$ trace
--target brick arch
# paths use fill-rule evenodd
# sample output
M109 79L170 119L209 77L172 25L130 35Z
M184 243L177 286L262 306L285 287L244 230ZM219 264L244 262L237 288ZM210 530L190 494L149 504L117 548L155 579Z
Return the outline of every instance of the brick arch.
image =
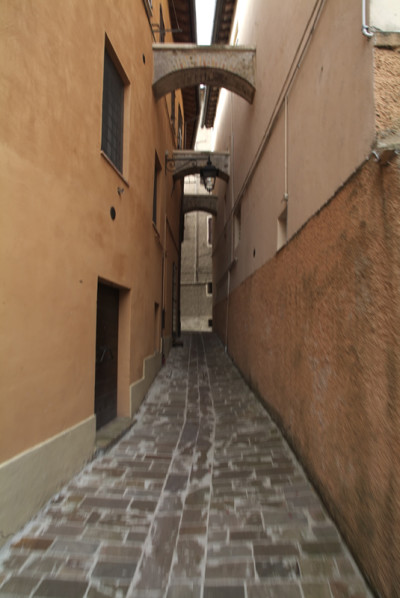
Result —
M242 97L248 102L252 103L255 91L255 49L231 46L198 46L191 44L153 44L154 71L153 82L153 91L157 99L174 90L204 84L215 87L223 87Z

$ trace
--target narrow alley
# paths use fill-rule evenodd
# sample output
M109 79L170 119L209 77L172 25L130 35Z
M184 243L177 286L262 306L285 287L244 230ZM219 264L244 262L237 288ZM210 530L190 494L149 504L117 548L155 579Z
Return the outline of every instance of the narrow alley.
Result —
M315 492L275 424L238 373L215 335L197 333L183 335L183 346L175 347L155 380L128 433L115 445L88 464L0 553L0 597L65 598L141 597L152 598L259 598L363 598L371 595L348 551Z

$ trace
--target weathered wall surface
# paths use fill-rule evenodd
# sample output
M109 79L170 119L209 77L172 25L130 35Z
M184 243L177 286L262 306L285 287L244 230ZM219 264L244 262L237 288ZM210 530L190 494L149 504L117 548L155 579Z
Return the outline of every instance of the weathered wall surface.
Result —
M391 36L392 43L397 41L398 46L390 47L388 46L384 36L380 36L380 44L384 47L376 47L374 51L374 77L377 133L379 138L387 137L395 134L400 135L400 33Z
M323 209L310 220L291 242L232 293L229 303L228 350L243 373L281 423L289 439L302 459L372 584L383 596L394 597L400 595L400 476L400 341L398 333L400 326L400 222L398 216L398 202L400 195L400 159L385 168L370 159ZM225 300L214 307L214 325L224 342L227 304Z

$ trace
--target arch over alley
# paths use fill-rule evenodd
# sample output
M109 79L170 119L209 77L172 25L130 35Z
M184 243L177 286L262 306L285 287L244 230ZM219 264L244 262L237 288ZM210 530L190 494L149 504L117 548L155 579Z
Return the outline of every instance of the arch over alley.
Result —
M183 198L183 213L186 214L192 212L199 211L206 212L212 215L217 215L217 201L218 197L214 195L207 195L203 194L195 195L185 194Z
M228 46L223 45L213 46L199 46L195 44L153 44L154 71L153 82L153 91L157 99L175 90L202 84L218 87L223 87L243 98L251 104L254 98L255 90L255 49L250 47Z
M174 180L182 179L186 176L196 174L200 174L202 169L206 166L209 159L218 171L217 177L222 179L228 182L230 175L230 152L195 151L197 150L176 150L172 152L172 156L165 155L165 166L166 170L173 173Z

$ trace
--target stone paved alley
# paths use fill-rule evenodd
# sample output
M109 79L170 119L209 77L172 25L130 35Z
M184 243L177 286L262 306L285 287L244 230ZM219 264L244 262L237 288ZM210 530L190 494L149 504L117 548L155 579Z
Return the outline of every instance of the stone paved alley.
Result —
M198 333L184 336L184 346L174 348L143 403L132 428L116 445L95 459L60 492L0 553L0 597L71 598L135 597L158 598L260 598L364 598L370 594L348 551L297 461L276 426L235 369L216 336Z

